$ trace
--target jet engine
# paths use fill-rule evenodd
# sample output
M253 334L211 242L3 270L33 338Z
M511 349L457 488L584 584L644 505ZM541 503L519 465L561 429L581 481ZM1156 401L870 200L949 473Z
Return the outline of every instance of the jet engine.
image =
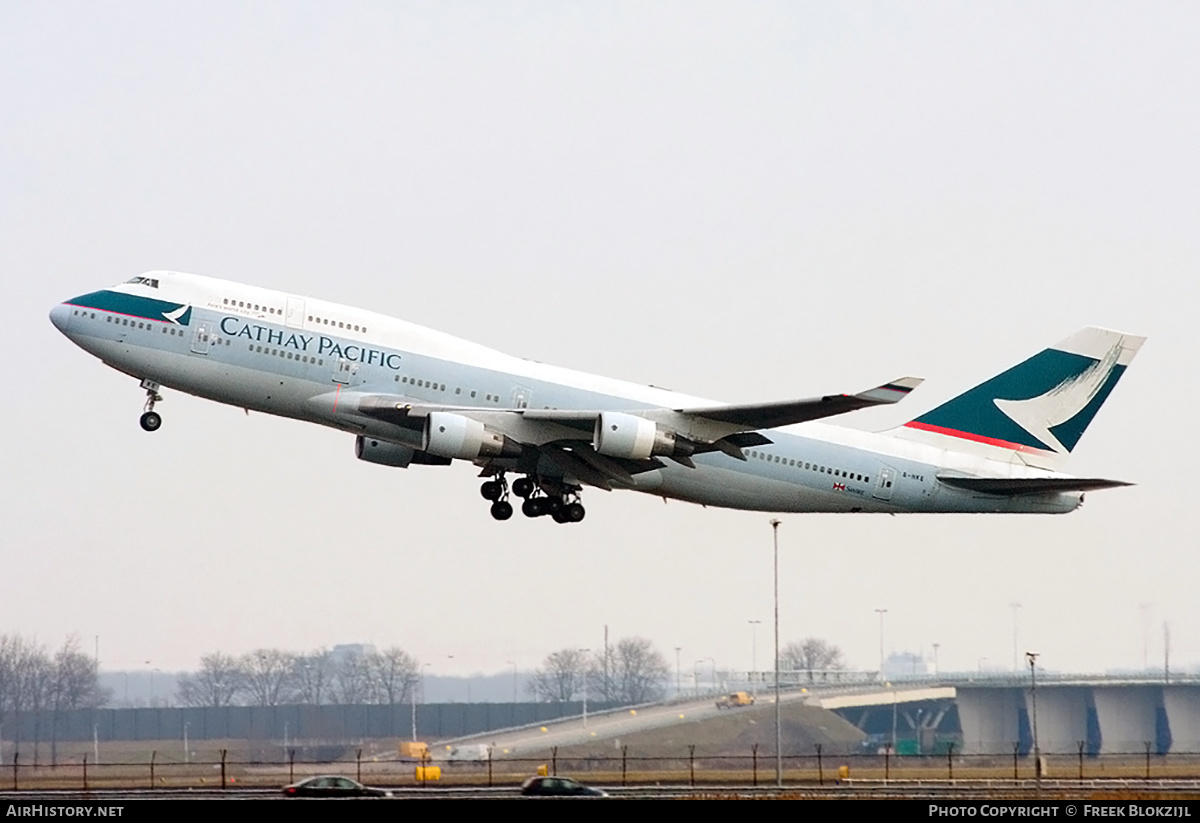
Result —
M412 447L374 439L358 435L355 441L355 453L357 458L367 462L396 467L407 468L413 461L416 450Z
M458 414L447 412L430 412L423 433L423 450L431 454L447 458L473 460L480 457L514 457L520 454L520 444L501 434L487 428L480 422Z
M633 415L616 412L601 412L597 418L594 431L593 447L598 453L613 457L637 460L647 459L653 455L676 457L686 457L695 452L694 444L684 438L678 437L675 432L660 429L653 421Z

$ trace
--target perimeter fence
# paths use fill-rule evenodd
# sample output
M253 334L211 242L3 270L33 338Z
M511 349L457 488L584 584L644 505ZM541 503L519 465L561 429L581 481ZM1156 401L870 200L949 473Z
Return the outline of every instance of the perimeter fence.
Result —
M648 783L685 786L772 786L776 778L775 754L755 747L743 754L703 754L699 746L684 746L676 755L646 755L626 746L605 755L561 756L555 748L542 757L489 757L483 753L478 760L431 760L423 762L364 752L363 748L348 747L342 756L332 759L305 757L303 751L288 750L276 758L252 758L225 748L185 761L154 750L138 753L126 752L121 761L98 762L88 754L63 757L55 764L27 762L17 753L0 770L0 790L93 789L275 788L316 775L343 775L370 785L385 787L454 786L518 786L528 777L540 773L571 776L599 786L634 786ZM815 746L811 754L788 753L779 760L784 785L830 785L868 781L982 781L1021 784L1040 778L1068 783L1200 781L1200 753L1155 754L1148 745L1145 751L1089 755L1081 748L1077 755L1045 755L1039 760L1016 751L988 754L958 754L952 747L939 755L908 755L853 753L830 754Z

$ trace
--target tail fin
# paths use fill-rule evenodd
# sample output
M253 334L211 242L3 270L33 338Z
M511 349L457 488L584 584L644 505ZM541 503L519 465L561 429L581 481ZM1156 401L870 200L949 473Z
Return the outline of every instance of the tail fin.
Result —
M918 441L951 450L972 453L1003 460L1018 460L1040 468L1057 469L1072 450L1146 338L1090 326L889 433L895 436Z

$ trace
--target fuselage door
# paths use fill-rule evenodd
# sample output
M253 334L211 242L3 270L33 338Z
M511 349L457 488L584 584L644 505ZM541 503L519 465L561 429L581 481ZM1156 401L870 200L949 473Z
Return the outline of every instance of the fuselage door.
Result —
M887 466L881 466L877 483L873 495L876 498L884 500L891 500L897 473L895 469Z
M287 327L297 329L302 328L303 324L305 311L303 298L288 296L287 299L285 323Z
M519 409L528 408L532 391L529 387L518 386L513 389L512 395L513 407Z
M203 321L197 323L191 344L191 352L198 354L208 354L211 336L211 323L207 321Z
M338 359L332 377L333 382L349 386L353 381L358 369L358 363L344 359Z

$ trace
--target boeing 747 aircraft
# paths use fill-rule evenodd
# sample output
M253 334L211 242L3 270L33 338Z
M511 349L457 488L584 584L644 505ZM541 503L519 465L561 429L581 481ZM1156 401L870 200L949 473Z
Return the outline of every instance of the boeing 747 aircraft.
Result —
M355 435L355 454L361 460L396 467L473 461L485 479L480 489L497 521L513 515L508 478L525 515L568 523L583 520L582 487L623 488L705 505L769 512L989 512L1060 513L1077 509L1086 491L1129 485L1120 481L1063 475L1062 465L1144 341L1143 337L1088 327L898 428L876 434L813 422L866 407L898 402L922 381L906 376L862 392L756 404L729 405L524 360L426 328L361 309L191 274L153 271L118 285L85 294L52 308L51 321L68 338L106 364L141 381L147 397L140 426L151 433L163 423L155 408L165 387L242 408L326 425Z

